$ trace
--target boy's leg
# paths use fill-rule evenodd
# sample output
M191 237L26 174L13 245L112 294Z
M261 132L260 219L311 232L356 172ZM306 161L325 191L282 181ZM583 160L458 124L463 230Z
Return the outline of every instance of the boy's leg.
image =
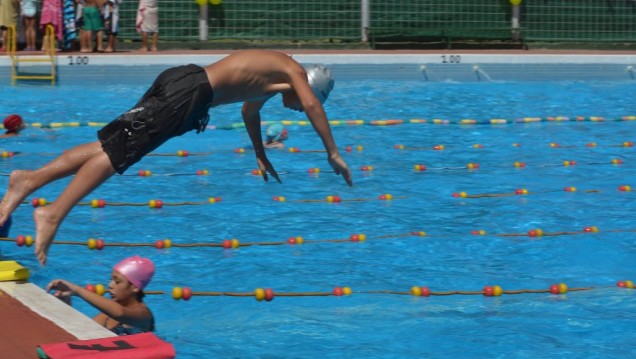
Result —
M86 39L85 31L84 29L80 29L80 46L81 52L84 52L86 48L85 37Z
M96 36L96 42L97 50L98 52L102 52L104 51L103 44L103 31L97 31Z
M0 50L3 51L7 49L8 48L7 44L8 34L7 30L3 27L0 29L2 40L1 38L2 42L1 48Z
M48 35L44 35L43 37L41 49L43 51L47 51L48 49L49 36Z
M36 47L37 39L37 33L36 29L35 18L31 18L33 19L30 19L31 23L30 28L31 48L31 50L35 51Z
M80 40L81 52L86 52L89 50L87 50L89 46L86 41L87 39L87 32L85 29L81 29L83 30L80 30Z
M60 224L74 206L82 199L115 173L116 173L106 153L102 150L100 145L100 151L93 156L81 166L74 177L66 188L54 202L44 207L37 208L34 212L34 218L36 226L35 252L39 260L43 265L46 263L48 250L58 229Z
M86 52L93 52L93 40L92 35L93 37L93 31L89 30L85 30L86 38L86 46L87 44Z
M31 17L25 17L24 19L26 40L27 46L27 50L35 50L35 18Z
M140 49L140 51L148 51L148 45L147 47L148 39L148 33L144 31L142 31L142 46Z
M114 41L114 35L110 34L109 33L107 40L107 46L105 50L103 51L108 52L113 52L115 48Z
M80 145L64 153L44 166L34 171L16 170L11 173L9 180L9 186L0 205L0 225L4 224L9 216L26 197L38 189L47 184L58 179L74 174L87 162L93 158L101 154L105 154L99 141L95 141L87 144Z
M91 31L84 29L83 33L84 37L84 50L81 52L92 52L92 31Z
M157 51L157 50L158 32L154 32L152 36L152 40L151 51Z

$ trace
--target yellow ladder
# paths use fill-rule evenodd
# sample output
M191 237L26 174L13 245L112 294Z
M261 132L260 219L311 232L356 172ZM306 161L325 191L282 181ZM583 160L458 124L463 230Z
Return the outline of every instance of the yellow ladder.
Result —
M20 56L16 55L17 35L15 26L8 26L8 50L12 65L11 68L11 77L12 85L16 84L17 80L50 80L52 85L54 85L56 80L55 51L55 30L53 26L48 24L45 31L46 36L44 38L47 43L43 45L47 49L44 55ZM24 62L37 63L50 63L51 67L50 74L20 74L19 65Z

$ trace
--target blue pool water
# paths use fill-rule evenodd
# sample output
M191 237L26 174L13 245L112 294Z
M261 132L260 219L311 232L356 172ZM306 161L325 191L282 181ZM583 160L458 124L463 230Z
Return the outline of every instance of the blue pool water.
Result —
M303 236L304 245L256 245L230 249L207 247L157 249L150 247L107 247L102 251L89 251L85 246L53 245L47 267L39 267L31 250L0 241L1 256L15 259L32 269L32 281L41 287L57 276L82 284L107 283L111 266L125 256L139 254L155 260L158 271L148 289L167 293L146 297L157 319L158 334L175 345L179 358L291 358L420 357L443 358L505 357L526 358L633 358L635 291L616 287L616 281L634 279L635 240L633 213L636 207L633 192L619 192L619 185L636 186L635 148L623 146L634 139L635 122L614 120L622 116L636 115L632 94L636 93L636 82L532 82L438 83L368 80L339 82L325 107L331 119L478 119L564 116L605 117L606 122L576 121L496 125L464 125L404 124L393 126L333 126L334 136L352 170L355 185L352 189L330 171L323 152L267 152L284 183L266 182L250 173L256 166L252 153L238 154L233 151L250 143L244 130L210 129L201 135L187 134L163 145L156 154L173 154L182 149L201 156L148 156L123 176L115 176L86 198L141 205L157 198L168 204L205 201L212 196L223 200L215 204L175 205L157 209L139 206L76 207L61 227L55 240L84 242L89 238L103 238L106 242L149 243L168 237L176 244L217 243L236 237L241 243L286 242L288 237ZM114 83L91 86L66 84L58 87L21 85L15 88L0 88L0 97L13 99L0 107L0 116L19 111L29 122L107 122L133 105L148 83L121 86ZM0 173L6 174L15 168L36 168L71 146L93 140L97 127L82 126L73 128L30 128L20 138L4 140L2 147L21 154L0 161ZM250 293L257 288L271 288L277 293L331 292L334 287L351 287L352 296L276 296L272 302L257 302L253 297L195 296L189 301L174 301L169 294L175 286L192 288L194 292L219 291ZM303 115L286 111L276 99L264 108L265 121L291 120L289 146L312 151L322 147L310 126L300 125ZM565 283L570 288L592 288L558 295L542 292L486 297L480 294L418 297L407 294L413 286L428 286L432 292L480 292L485 285L499 285L505 290L546 290L554 283ZM11 235L33 234L32 206L24 204L16 210ZM213 124L223 127L240 122L240 104L211 110ZM31 195L52 201L67 183L65 178ZM75 306L90 317L96 312L78 299ZM354 233L365 233L368 240L358 243L346 241ZM535 238L525 235L536 227L551 235ZM328 195L341 196L343 203L325 203ZM585 227L598 227L599 233L581 233ZM141 169L153 171L149 178L136 175ZM466 170L467 163L479 163L479 170ZM519 189L528 189L529 195L509 195ZM425 172L414 171L416 163L428 166ZM208 169L209 176L194 176L199 169ZM389 202L377 197L387 193L395 198ZM322 169L318 175L307 173L314 166ZM427 237L409 235L415 231L426 231ZM285 196L286 202L273 201L273 196ZM7 176L1 176L0 186L6 187ZM514 167L514 162L525 162L525 168ZM565 192L564 187L576 187L577 192ZM469 198L452 196L465 191ZM444 144L442 152L431 149Z

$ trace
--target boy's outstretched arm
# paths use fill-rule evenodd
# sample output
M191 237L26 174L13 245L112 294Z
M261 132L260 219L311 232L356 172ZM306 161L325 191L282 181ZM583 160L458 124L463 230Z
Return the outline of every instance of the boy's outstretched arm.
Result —
M306 79L301 76L295 76L292 80L292 85L303 107L304 112L312 124L314 129L321 139L328 154L328 161L337 175L342 175L346 182L349 186L353 186L351 173L346 163L342 158L336 146L326 114L322 105L315 96Z
M340 155L341 154L337 154L337 155L328 157L328 161L334 170L337 175L342 175L346 182L349 186L353 186L351 174L346 164Z
M242 113L242 118L251 141L256 155L259 168L265 181L268 181L267 171L280 183L282 182L273 166L269 161L266 156L261 133L261 123L260 110L265 102L246 102L243 105L241 113Z
M92 306L108 316L128 325L139 326L145 325L148 321L145 315L145 310L138 306L132 307L125 307L118 303L112 300L90 291L85 288L64 280L59 279L55 279L48 284L46 288L47 292L54 292L53 295L57 297L75 296L79 296Z

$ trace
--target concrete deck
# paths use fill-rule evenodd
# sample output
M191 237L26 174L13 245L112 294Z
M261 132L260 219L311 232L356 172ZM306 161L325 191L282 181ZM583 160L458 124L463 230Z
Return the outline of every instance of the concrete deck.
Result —
M5 358L37 358L36 346L40 344L68 341L82 339L92 339L116 336L115 334L101 326L75 309L49 294L34 284L26 282L0 282L0 338L0 357Z

